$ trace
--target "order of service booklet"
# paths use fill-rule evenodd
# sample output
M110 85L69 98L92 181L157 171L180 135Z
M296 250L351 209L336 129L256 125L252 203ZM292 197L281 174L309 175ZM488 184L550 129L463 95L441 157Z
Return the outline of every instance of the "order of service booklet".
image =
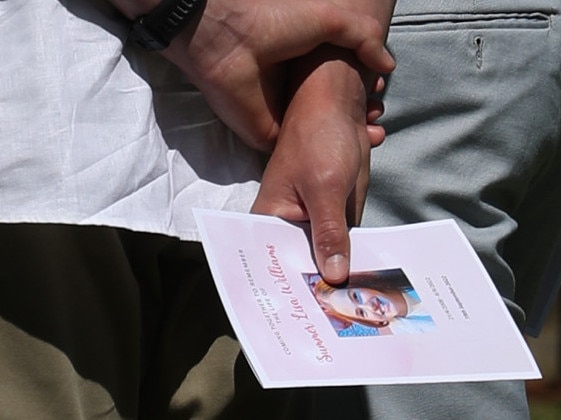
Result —
M195 215L214 280L223 304L244 352L263 388L471 381L540 378L539 370L525 342L478 257L454 221L447 220L384 228L356 228L351 230L351 272L346 288L333 288L323 282L314 263L308 228L304 225L295 225L274 217L195 209Z

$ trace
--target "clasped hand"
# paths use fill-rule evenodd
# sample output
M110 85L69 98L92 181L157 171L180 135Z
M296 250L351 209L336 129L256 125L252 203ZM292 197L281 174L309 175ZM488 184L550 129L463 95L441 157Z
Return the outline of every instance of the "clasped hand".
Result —
M348 277L350 248L346 221L357 223L364 201L368 180L370 147L382 141L384 131L367 129L366 93L359 63L377 74L393 71L395 63L384 47L384 31L377 20L364 14L355 13L326 0L208 0L208 4L198 23L182 33L163 54L182 69L200 90L217 115L249 145L258 150L270 152L274 149L264 175L261 188L252 211L280 216L292 220L311 220L314 252L318 268L326 280L336 284L342 282Z

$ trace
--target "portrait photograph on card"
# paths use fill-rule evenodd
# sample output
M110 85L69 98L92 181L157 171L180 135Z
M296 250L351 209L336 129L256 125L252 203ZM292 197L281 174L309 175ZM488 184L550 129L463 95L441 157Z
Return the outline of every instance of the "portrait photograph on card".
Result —
M400 268L351 273L345 287L334 287L326 283L318 273L301 273L315 299L327 317L339 337L372 336L417 333L423 333L435 329L435 324L431 316L426 310L408 278Z

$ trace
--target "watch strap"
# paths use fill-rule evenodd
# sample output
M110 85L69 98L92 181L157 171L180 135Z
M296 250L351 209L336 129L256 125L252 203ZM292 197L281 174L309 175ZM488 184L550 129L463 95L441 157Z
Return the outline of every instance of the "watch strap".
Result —
M135 20L132 27L130 36L133 41L144 49L151 50L162 50L169 46L171 41L185 26L196 14L196 13L204 4L206 0L162 0L152 12L145 16L141 16Z

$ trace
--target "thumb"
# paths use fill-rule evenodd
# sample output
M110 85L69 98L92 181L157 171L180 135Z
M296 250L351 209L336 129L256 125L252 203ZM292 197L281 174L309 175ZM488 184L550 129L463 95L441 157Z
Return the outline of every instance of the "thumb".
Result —
M313 248L317 266L323 279L330 284L340 284L346 281L349 275L350 263L350 242L348 228L346 222L345 209L345 205L334 205L334 203L323 203L327 206L312 207L308 207L311 226Z

